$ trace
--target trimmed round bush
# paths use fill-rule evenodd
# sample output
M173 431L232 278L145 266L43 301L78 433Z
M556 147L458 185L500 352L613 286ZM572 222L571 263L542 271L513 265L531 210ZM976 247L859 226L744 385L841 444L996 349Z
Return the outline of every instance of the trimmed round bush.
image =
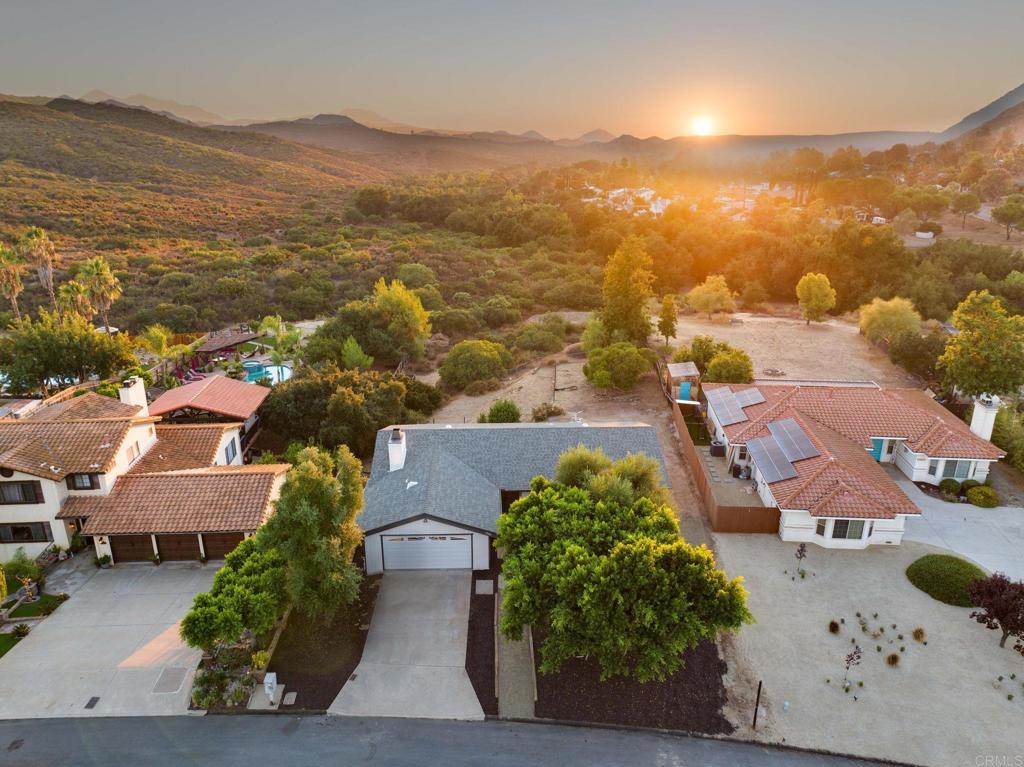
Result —
M971 488L967 490L966 495L969 502L973 505L984 508L993 508L999 505L999 498L996 492L991 487L980 485Z
M439 369L440 379L446 387L457 390L463 389L473 382L489 379L500 379L512 365L512 355L503 345L485 340L460 341L445 358Z
M488 412L480 415L479 422L484 423L518 423L521 418L521 411L514 401L507 399L499 399L492 404Z
M942 492L954 495L959 495L961 487L961 483L957 480L953 478L946 478L941 480L938 486Z
M967 479L962 482L960 486L960 492L965 493L972 488L980 486L982 483L976 480L972 479Z
M985 578L986 574L977 566L965 560L949 555L930 554L922 557L911 564L906 571L906 575L913 585L935 599L954 606L971 607L972 603L967 590L968 585L974 581Z

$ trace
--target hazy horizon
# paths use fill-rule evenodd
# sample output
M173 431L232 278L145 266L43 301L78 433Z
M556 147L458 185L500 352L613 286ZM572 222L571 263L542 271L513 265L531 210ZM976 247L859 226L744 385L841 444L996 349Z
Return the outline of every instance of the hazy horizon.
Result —
M424 129L539 131L550 138L573 137L599 127L618 134L675 136L693 132L695 119L708 118L716 134L805 134L881 130L942 130L1019 85L1024 78L1018 55L1021 24L1016 3L1000 0L965 5L941 2L893 5L867 0L852 15L847 4L779 2L767 7L752 0L740 0L729 6L650 0L629 5L600 1L553 6L529 1L502 7L453 0L429 5L409 2L356 3L298 0L286 7L263 0L227 0L211 6L192 0L160 5L114 0L68 5L52 0L4 8L7 30L27 30L0 45L0 91L22 95L77 96L97 88L123 98L138 93L200 107L230 119L263 120L363 108Z

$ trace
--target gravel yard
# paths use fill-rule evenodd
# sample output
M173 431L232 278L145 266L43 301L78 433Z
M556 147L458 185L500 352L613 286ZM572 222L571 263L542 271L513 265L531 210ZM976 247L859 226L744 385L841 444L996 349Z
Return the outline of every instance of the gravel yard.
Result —
M915 543L857 551L836 551L810 546L804 563L807 579L793 581L795 547L769 535L716 534L715 539L720 563L731 573L745 576L756 623L724 646L728 665L749 666L764 682L763 715L756 734L750 731L748 717L736 734L798 746L928 765L1010 764L1024 752L1024 659L1009 648L999 649L997 632L989 631L969 618L970 609L941 604L914 588L905 577L905 568L921 555L941 550ZM843 693L844 658L855 644L863 649L863 661L849 672L854 684L849 693ZM925 630L927 645L913 640L912 631L919 626ZM845 619L838 634L829 633L828 622ZM900 658L897 668L890 668L884 659L895 652ZM858 610L867 622L868 634L859 627ZM976 762L987 757L1011 761Z

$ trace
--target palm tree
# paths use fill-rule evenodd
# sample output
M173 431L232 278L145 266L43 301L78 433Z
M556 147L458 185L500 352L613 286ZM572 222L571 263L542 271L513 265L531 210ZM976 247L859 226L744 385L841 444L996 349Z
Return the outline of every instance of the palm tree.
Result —
M184 344L173 344L174 332L166 326L159 324L154 324L146 328L135 339L136 346L149 352L159 359L161 363L168 361L188 352L190 347Z
M58 309L54 285L55 247L45 230L37 227L32 227L19 239L18 249L22 258L28 263L35 267L40 282L48 292L54 311Z
M271 350L270 357L272 363L279 366L294 355L301 340L301 331L289 323L285 323L279 315L271 315L263 318L259 326L259 332L269 338Z
M111 306L122 294L120 282L111 270L104 256L96 256L84 262L79 269L77 277L86 288L90 302L102 316L105 330L109 333L108 313Z
M57 292L57 301L61 314L76 314L88 320L92 319L96 312L92 303L86 286L77 280L70 280L60 285Z
M16 320L20 320L21 316L17 298L23 290L22 275L26 266L17 256L16 250L0 244L0 293L9 300Z

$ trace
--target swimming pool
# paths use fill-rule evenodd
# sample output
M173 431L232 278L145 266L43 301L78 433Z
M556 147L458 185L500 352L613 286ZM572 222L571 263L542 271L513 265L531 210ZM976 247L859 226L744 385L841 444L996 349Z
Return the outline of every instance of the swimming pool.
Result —
M242 363L247 372L246 380L249 382L255 382L263 378L269 378L272 385L288 380L292 375L292 367L285 365L276 366L274 365L263 365L262 363L249 361Z

